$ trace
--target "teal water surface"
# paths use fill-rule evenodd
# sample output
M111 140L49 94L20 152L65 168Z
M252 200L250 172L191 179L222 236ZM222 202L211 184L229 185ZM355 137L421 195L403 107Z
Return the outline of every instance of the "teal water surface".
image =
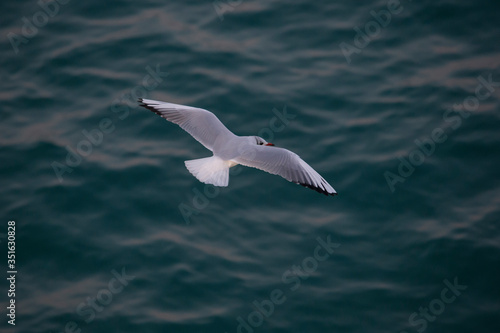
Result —
M500 53L498 17L500 6L496 1L248 1L31 1L0 3L1 61L0 235L2 332L453 332L500 332L500 208L500 115ZM210 156L210 152L175 125L138 106L139 96L212 110L230 130L240 135L258 135L301 156L340 193L330 198L256 169L236 167L231 170L229 188L216 188L202 184L187 171L183 161ZM16 221L16 298L8 297L7 222ZM16 299L15 326L8 323L9 300Z

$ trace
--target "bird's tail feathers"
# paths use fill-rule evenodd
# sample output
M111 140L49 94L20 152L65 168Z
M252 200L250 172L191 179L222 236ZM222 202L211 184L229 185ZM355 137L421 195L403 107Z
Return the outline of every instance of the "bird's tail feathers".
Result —
M185 164L190 173L194 176L200 181L207 184L211 184L215 186L219 186L224 187L228 186L229 178L229 170L231 163L220 158L216 156L213 156L205 158L197 159L185 161Z

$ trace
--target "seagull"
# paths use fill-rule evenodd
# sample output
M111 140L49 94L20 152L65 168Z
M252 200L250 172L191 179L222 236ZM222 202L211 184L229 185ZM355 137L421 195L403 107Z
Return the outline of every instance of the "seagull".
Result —
M229 168L238 164L259 169L282 177L289 181L314 190L320 193L333 196L337 194L333 187L309 165L296 154L286 149L277 147L258 136L237 136L227 129L221 121L211 112L204 109L147 99L139 98L140 106L146 108L173 123L178 125L208 149L213 152L213 156L209 157L185 161L185 165L191 174L203 183L221 187L229 186Z

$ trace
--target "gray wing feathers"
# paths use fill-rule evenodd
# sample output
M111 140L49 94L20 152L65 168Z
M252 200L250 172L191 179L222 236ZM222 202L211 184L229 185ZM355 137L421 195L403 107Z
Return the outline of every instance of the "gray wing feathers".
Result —
M336 192L331 185L327 182L311 167L296 154L286 149L275 147L260 146L256 145L255 147L252 146L249 150L241 154L238 158L234 159L237 163L247 166L263 170L272 174L279 175L287 180L315 190L326 195L336 195Z
M154 112L169 121L178 125L192 136L209 150L213 150L213 146L217 137L220 135L232 134L220 121L214 114L206 110L198 108L146 99L138 99L142 106Z

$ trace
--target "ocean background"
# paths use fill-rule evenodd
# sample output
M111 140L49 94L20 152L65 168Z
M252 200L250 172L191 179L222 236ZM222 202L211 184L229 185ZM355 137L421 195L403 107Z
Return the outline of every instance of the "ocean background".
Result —
M0 277L1 332L280 332L500 332L500 25L500 3L493 1L307 1L252 1L248 0L194 1L29 1L1 2L0 161ZM210 156L210 152L176 125L167 122L134 102L138 96L209 109L236 135L257 135L299 154L340 193L330 198L254 168L234 167L227 189L203 185L186 170L183 161ZM7 222L16 221L16 326L7 323Z

